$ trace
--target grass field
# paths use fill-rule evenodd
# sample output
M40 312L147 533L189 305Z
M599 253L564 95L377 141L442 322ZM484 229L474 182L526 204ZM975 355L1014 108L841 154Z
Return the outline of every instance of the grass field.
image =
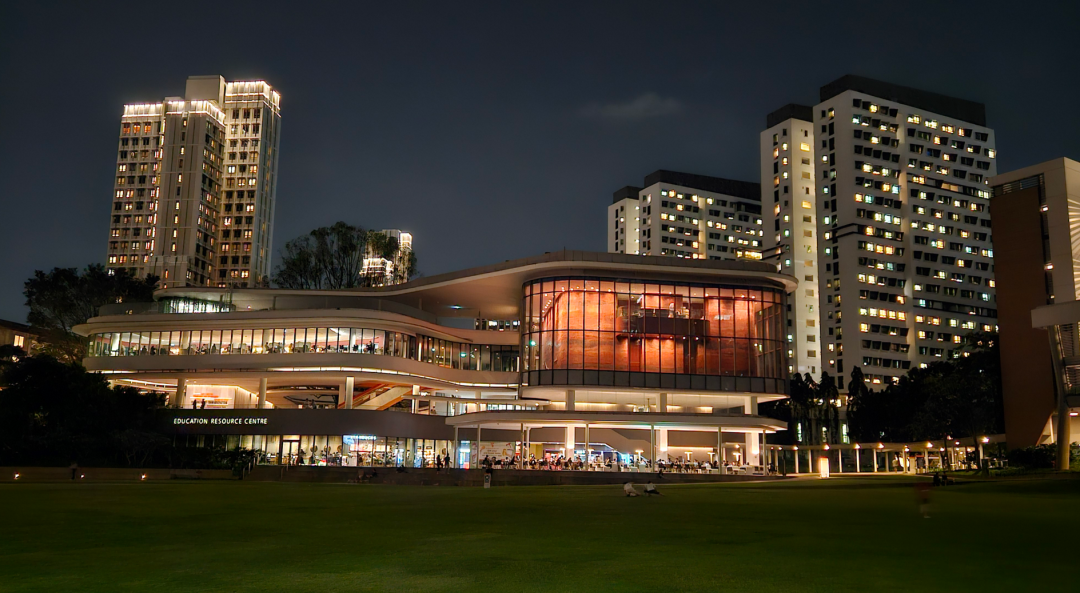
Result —
M934 491L931 519L917 516L913 488L907 480L884 478L760 484L662 486L665 497L628 499L615 487L523 487L494 489L267 483L8 484L0 486L0 591L320 591L957 591L1077 590L1073 546L1080 523L1080 481L1035 481L962 485Z

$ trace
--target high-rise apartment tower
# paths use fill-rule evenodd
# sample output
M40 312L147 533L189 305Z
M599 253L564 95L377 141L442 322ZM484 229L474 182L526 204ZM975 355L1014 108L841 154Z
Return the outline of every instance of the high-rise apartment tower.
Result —
M643 187L627 186L614 193L613 202L608 208L608 251L614 253L677 257L696 259L760 259L763 236L759 184L663 170L647 175Z
M811 109L791 105L771 114L762 138L762 175L766 185L763 208L770 255L782 270L790 258L794 275L805 283L811 268L818 284L819 351L821 369L840 378L859 365L870 384L894 382L910 368L953 356L968 332L997 328L987 179L996 173L995 133L986 126L985 107L981 104L856 76L845 76L820 88L820 102ZM809 252L817 251L817 266L806 266ZM800 285L800 296L809 300L809 289ZM800 342L796 358L810 350ZM790 139L782 140L785 127Z
M761 199L764 221L764 244L763 259L776 264L778 271L794 276L799 284L789 301L791 306L787 334L790 371L802 374L808 373L816 378L821 371L821 332L818 285L820 278L817 232L817 210L814 151L814 127L811 107L791 104L768 115L765 129L760 137L761 165Z
M227 82L220 76L189 77L184 98L169 97L158 103L126 105L122 116L107 257L108 270L125 269L138 276L159 275L161 286L256 286L269 274L280 127L280 95L264 82Z

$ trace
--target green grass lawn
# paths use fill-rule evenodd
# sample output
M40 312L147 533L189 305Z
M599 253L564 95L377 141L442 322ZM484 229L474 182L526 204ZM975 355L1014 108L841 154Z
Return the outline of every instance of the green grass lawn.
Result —
M0 484L0 591L636 591L957 591L1078 590L1072 547L1080 526L1080 481L1034 481L962 485L934 491L932 519L919 518L910 481L884 477L788 483L661 486L664 498L624 498L619 487L518 487L497 489L229 482L30 484Z

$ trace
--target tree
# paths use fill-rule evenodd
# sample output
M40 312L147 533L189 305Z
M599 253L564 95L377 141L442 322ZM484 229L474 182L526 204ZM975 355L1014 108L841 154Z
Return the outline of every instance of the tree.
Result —
M816 393L817 414L820 421L820 425L826 428L826 438L834 444L839 442L839 437L840 426L839 417L840 395L834 379L827 372L823 372Z
M364 275L364 258L369 255L393 260L400 249L398 240L381 232L369 231L340 221L329 227L320 227L285 244L280 263L274 272L273 281L279 287L297 289L346 289L372 285L373 278ZM416 256L412 250L408 250L405 260L395 272L395 282L403 282L416 274Z
M65 465L70 462L111 464L119 460L122 452L130 464L148 459L147 447L161 445L161 439L150 435L156 427L156 411L164 402L164 395L144 394L131 387L111 387L102 375L88 372L78 363L63 363L48 355L24 357L6 368L1 379L4 387L0 392L0 465L27 464Z
M851 435L857 441L875 441L882 438L881 421L879 406L881 398L866 386L865 379L860 367L856 366L851 373L848 388L847 415Z
M329 227L321 227L286 243L279 266L275 270L273 281L280 287L298 289L333 289L354 288L361 285L364 256L367 248L368 232L340 221Z
M72 328L97 315L103 305L127 302L151 302L158 279L155 275L141 279L131 276L122 268L110 273L100 264L88 265L80 275L76 268L54 268L51 272L35 271L34 276L24 283L24 293L29 309L28 322L41 339L41 351L67 362L81 361L86 353L86 339L73 333Z
M275 270L273 281L280 287L298 289L336 289L353 288L361 286L364 256L367 250L368 232L340 221L329 227L320 227L303 236L286 243L279 266Z
M1003 426L1000 366L996 333L974 333L968 335L956 358L929 364L925 367L912 369L897 382L878 392L866 389L860 368L853 369L849 388L848 419L853 436L859 440L882 440L896 442L932 441L948 437L971 437L977 439L983 436L1000 432Z

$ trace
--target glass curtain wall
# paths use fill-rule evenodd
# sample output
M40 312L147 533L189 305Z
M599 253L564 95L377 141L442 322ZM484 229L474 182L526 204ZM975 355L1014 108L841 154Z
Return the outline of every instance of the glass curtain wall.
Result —
M89 343L89 356L144 356L315 353L345 353L383 355L412 359L454 369L511 372L518 371L519 351L518 345L492 345L463 343L378 329L339 327L314 327L310 328L242 329L219 329L172 331L136 331L92 334Z
M787 376L783 364L783 295L779 290L739 287L622 282L577 278L550 278L527 283L524 288L522 349L525 370L581 369L700 375L728 375L752 377L781 378Z

